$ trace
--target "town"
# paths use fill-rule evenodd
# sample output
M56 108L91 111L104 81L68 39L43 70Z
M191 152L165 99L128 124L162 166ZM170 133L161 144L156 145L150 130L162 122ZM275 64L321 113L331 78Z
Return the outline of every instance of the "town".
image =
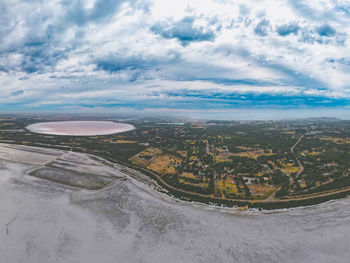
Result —
M185 193L192 193L224 200L263 200L270 201L289 198L312 196L350 186L349 168L350 160L350 122L329 118L308 119L284 121L185 121L156 119L138 120L128 120L137 129L113 135L83 137L34 134L25 129L26 125L37 122L51 120L42 116L28 117L3 116L0 122L0 142L63 149L71 149L75 151L91 153L116 162L138 169L146 174L156 176L162 186L180 190Z

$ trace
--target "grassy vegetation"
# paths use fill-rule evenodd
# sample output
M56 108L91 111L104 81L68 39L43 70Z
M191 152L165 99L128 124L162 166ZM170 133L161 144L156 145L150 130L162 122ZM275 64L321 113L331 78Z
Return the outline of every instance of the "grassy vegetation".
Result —
M3 116L0 121L0 142L13 143L36 146L48 147L92 153L108 159L124 163L154 178L176 196L193 200L231 205L234 198L244 205L250 204L244 200L263 200L269 198L277 189L276 198L284 198L309 195L342 188L350 185L350 122L334 120L316 120L268 122L221 122L215 121L186 123L182 125L174 125L168 120L161 125L159 120L130 121L137 129L125 133L102 136L83 137L34 134L25 130L26 125L54 119L43 117ZM208 195L199 197L190 193ZM296 200L289 205L294 206ZM292 146L298 142L292 151Z

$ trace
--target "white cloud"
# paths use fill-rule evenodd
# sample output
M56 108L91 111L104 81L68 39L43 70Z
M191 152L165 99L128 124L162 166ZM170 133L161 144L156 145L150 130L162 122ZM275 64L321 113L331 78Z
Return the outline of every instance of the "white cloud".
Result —
M350 64L348 38L350 31L350 14L343 10L350 10L344 1L298 1L270 0L248 1L198 0L164 1L160 0L146 1L119 1L117 7L112 1L92 0L83 3L76 1L57 1L44 2L40 1L3 1L0 5L6 12L6 18L0 20L3 24L0 30L0 88L3 95L0 99L3 103L15 103L24 105L63 104L111 104L115 101L122 104L142 102L148 108L147 102L167 105L168 101L190 100L184 92L182 96L178 95L178 91L197 91L196 99L205 98L206 94L215 92L225 94L233 93L270 94L282 96L317 96L335 99L350 98ZM18 96L8 97L17 90L25 90ZM151 30L156 24L161 31Z

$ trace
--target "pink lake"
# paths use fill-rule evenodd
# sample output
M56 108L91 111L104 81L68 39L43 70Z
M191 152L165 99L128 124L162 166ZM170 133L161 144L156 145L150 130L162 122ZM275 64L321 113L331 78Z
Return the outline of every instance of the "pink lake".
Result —
M119 133L129 131L136 128L132 125L124 123L119 123L108 121L60 121L58 122L45 122L33 124L26 127L26 129L32 132L36 133L54 135L80 136L85 136L106 135Z

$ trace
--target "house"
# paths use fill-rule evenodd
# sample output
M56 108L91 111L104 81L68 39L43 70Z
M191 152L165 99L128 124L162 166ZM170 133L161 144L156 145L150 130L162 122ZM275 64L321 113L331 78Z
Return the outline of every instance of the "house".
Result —
M245 183L249 185L252 184L253 180L255 180L255 178L247 177L243 177L243 179L245 182Z

